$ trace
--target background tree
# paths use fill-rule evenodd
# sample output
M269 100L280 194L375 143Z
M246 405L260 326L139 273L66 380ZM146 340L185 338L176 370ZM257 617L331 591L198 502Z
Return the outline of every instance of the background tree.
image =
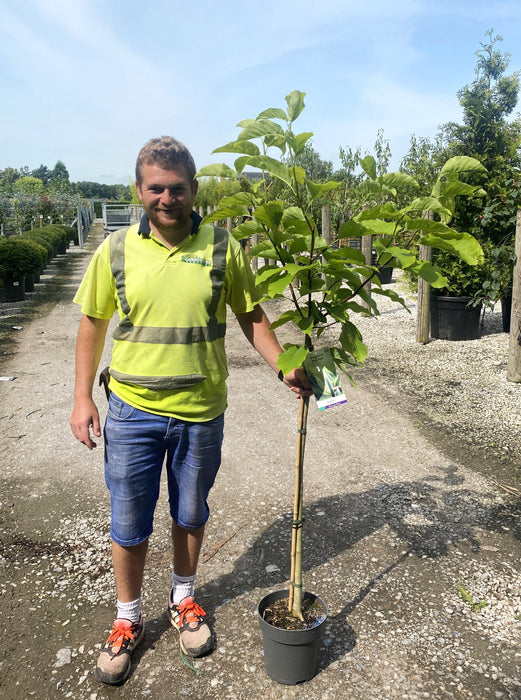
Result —
M17 169L12 167L8 167L0 171L0 192L4 195L13 194L13 189L14 184L21 176L21 172Z
M484 202L477 199L465 201L465 205L456 207L454 226L462 230L473 231L480 236L480 217L483 207L499 196L505 195L505 182L520 178L518 173L521 162L521 121L519 117L509 120L517 104L520 86L520 72L506 75L511 55L499 51L496 44L503 40L499 35L493 36L493 30L487 30L487 40L476 53L478 58L475 70L475 80L457 93L463 113L463 123L448 122L440 128L440 137L445 145L443 154L445 158L457 155L466 155L476 158L487 168L488 176L479 184L486 182L487 198ZM487 238L496 243L501 233L491 228L484 232Z
M31 176L25 176L16 180L13 186L14 192L17 194L26 195L30 195L38 197L42 197L44 190L44 183L38 178Z
M55 165L51 173L50 183L52 191L57 192L66 192L71 191L71 188L68 170L65 165L61 160L58 160Z
M52 177L52 173L46 165L42 164L31 172L31 176L37 178L41 180L44 186L47 186L51 181Z

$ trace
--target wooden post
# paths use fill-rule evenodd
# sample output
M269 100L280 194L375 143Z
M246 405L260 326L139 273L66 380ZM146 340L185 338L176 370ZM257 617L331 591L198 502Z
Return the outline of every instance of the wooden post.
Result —
M328 245L331 243L331 207L328 205L324 205L322 208L322 237L327 241Z
M515 243L516 263L514 268L511 318L510 325L509 352L507 374L507 380L518 383L521 383L521 209L517 214Z
M233 228L233 222L232 217L227 217L226 223L226 227L229 232L231 233Z
M423 344L429 343L430 339L430 327L431 285L419 276L418 281L417 315L416 332L416 342ZM419 245L419 260L432 262L432 248L429 246ZM423 214L423 218L433 219L433 213L425 211Z

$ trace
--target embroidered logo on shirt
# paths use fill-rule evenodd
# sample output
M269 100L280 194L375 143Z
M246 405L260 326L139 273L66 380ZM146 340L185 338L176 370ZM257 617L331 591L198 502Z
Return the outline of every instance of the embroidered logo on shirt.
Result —
M211 261L200 257L193 256L189 256L185 255L186 256L182 256L182 262L194 264L198 264L204 266L211 266Z

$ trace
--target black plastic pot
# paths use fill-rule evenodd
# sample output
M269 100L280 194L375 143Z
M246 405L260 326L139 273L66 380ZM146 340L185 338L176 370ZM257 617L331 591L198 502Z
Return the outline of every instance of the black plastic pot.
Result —
M302 630L288 630L276 627L270 624L263 619L265 609L280 599L288 597L288 590L281 590L269 594L262 599L258 607L258 619L263 638L264 658L266 671L271 678L281 684L293 685L310 680L316 674L318 662L318 653L322 634L327 615L327 608L321 599L309 592L304 592L304 597L312 601L316 601L324 608L324 618L317 623L314 627Z
M23 277L16 280L2 280L0 283L0 301L4 303L22 301L25 295L25 280Z
M430 324L430 336L437 339L457 341L477 339L480 335L480 318L482 305L470 307L468 305L472 297L455 297L431 295Z
M378 275L381 284L388 284L392 282L393 268L389 266L385 266L379 270Z
M509 333L510 331L511 312L512 304L512 296L508 296L501 298L502 316L502 328L505 333Z

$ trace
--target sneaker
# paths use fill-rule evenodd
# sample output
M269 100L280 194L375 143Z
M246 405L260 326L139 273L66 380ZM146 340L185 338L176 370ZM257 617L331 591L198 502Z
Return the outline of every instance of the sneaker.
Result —
M209 625L205 620L206 614L204 610L196 603L193 597L185 597L178 606L172 603L172 593L168 605L168 616L171 625L179 631L180 635L180 646L182 651L187 655L194 658L202 656L213 650L214 644L214 635Z
M126 619L120 618L115 620L113 629L103 647L98 659L94 674L95 679L108 685L119 685L125 681L131 671L131 653L144 638L145 634L142 615L138 623L133 623Z

